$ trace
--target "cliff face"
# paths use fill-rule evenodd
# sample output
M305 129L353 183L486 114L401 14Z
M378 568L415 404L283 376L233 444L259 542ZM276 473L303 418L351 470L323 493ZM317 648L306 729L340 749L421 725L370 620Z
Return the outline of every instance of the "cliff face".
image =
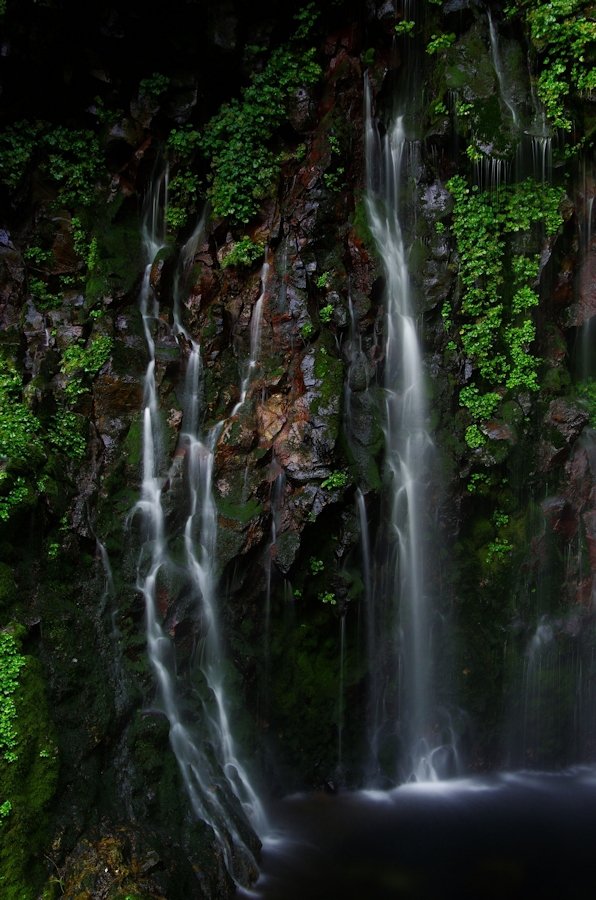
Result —
M231 897L233 878L250 882L259 844L207 725L215 704L200 661L210 622L185 570L191 455L188 442L189 370L200 346L196 396L218 525L213 566L224 656L222 682L230 727L262 793L362 783L371 717L371 682L387 675L386 708L398 717L389 634L371 647L369 616L387 564L390 476L385 460L386 263L375 248L365 205L364 72L376 115L386 124L411 71L407 10L371 0L365 5L332 3L317 22L269 4L248 14L233 3L174 5L164 30L142 10L96 10L80 34L65 7L6 11L6 80L22 78L22 95L9 88L1 145L4 205L0 245L1 397L0 598L2 687L16 704L0 734L6 756L0 763L1 859L9 897L190 897ZM528 57L529 24L458 0L440 6L433 1L415 20L425 98L407 125L415 143L403 200L403 229L422 345L434 455L427 482L426 568L436 613L435 700L449 715L471 768L535 761L554 764L591 755L591 612L595 565L593 394L589 318L593 315L592 156L584 146L565 156L562 136L546 124ZM145 580L152 539L142 518L148 341L139 307L144 265L149 261L159 434L157 462L168 557L153 594L159 627L173 644L168 663L181 716L205 754L233 841L229 843L194 813L147 651ZM247 194L251 214L222 213L223 158L229 147L238 155L237 196L249 177L241 162L259 139L252 131L213 152L199 141L221 105L262 74L279 46L287 48L275 87L295 65L299 71L264 139L257 170L271 175ZM148 260L146 196L168 177L170 186L167 232L155 258ZM590 138L590 100L575 100ZM486 341L481 328L498 307L499 322ZM395 771L395 746L385 752L384 777ZM213 213L198 220L209 188ZM248 100L235 117L257 115ZM225 847L244 847L230 863Z

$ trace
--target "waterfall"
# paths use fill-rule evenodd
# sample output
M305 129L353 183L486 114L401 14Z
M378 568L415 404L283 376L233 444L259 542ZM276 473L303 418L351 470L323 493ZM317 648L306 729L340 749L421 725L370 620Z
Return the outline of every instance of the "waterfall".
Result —
M427 593L424 524L426 500L425 481L433 445L425 426L426 408L421 354L416 330L406 252L400 220L400 192L404 163L417 154L417 145L406 138L403 115L396 115L383 135L372 115L371 90L366 82L365 133L367 172L367 218L386 272L386 335L385 358L386 418L386 461L385 484L388 497L381 577L377 579L369 629L370 672L379 667L379 650L388 626L393 630L387 672L371 677L371 778L380 776L380 743L393 728L401 738L405 777L425 780L438 777L431 760L436 746L428 725L432 710L430 628L432 610ZM399 709L392 711L391 682L399 679Z
M260 273L261 291L252 311L250 329L250 357L244 364L244 374L241 381L240 398L232 411L232 416L236 414L244 404L249 389L252 383L259 356L262 324L262 310L264 299L266 293L270 267L268 260L268 247L266 246L264 253L264 259Z
M493 66L497 75L501 97L509 110L511 114L515 127L519 129L519 117L512 99L509 95L504 68L502 62L499 48L498 37L491 14L490 9L487 11L489 26L490 42Z
M198 735L187 723L178 695L174 651L170 638L161 625L157 599L158 581L174 568L168 554L168 535L161 494L168 475L164 468L156 374L154 327L159 325L159 307L150 282L153 260L166 241L164 210L167 205L168 171L154 183L149 196L142 234L147 261L140 294L140 305L149 359L144 381L143 418L143 472L141 498L132 515L140 511L145 533L137 569L137 587L145 600L147 651L158 685L158 701L169 722L171 742L194 813L212 828L222 848L227 869L237 882L247 884L256 876L256 862L244 836L249 833L248 818L256 831L265 826L262 807L236 752L230 729L225 692L225 662L221 645L213 572L217 520L211 490L214 450L221 426L215 428L204 442L199 439L201 348L189 339L180 322L179 307L182 278L195 251L202 226L198 226L182 251L175 282L176 330L191 347L187 365L182 444L186 469L188 515L184 529L186 591L190 590L200 609L201 638L197 660L207 686L203 703L206 734ZM209 739L217 759L210 758L205 749L205 738ZM168 478L174 479L173 469Z

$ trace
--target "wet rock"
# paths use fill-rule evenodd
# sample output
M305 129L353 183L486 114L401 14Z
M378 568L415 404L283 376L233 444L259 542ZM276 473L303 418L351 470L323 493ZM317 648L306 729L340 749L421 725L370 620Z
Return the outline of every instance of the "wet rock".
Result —
M555 428L563 437L568 444L573 443L579 436L584 427L588 425L590 417L588 411L582 407L576 405L573 401L560 398L555 400L551 401L548 411L545 417L545 423Z

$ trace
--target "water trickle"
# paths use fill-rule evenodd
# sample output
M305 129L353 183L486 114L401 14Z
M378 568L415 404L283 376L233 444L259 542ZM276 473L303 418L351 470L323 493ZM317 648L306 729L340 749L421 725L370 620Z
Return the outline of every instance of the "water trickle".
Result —
M159 701L170 723L170 740L195 814L212 827L222 848L227 869L236 881L247 884L256 874L256 863L241 832L243 819L238 801L257 832L265 824L263 809L236 752L229 724L225 691L225 662L219 635L213 572L216 531L216 513L211 491L214 449L221 426L213 430L204 442L199 439L200 419L200 348L187 337L178 317L177 330L191 345L187 362L182 443L187 471L189 513L185 525L186 572L191 592L201 609L201 644L197 657L208 688L203 703L207 731L217 758L216 765L208 758L203 748L203 738L186 726L181 705L177 697L174 652L171 640L161 626L157 600L157 583L169 567L166 527L162 499L165 476L159 424L154 328L159 322L159 307L151 288L150 277L153 260L165 243L166 232L163 212L167 202L167 172L155 184L149 198L142 233L147 261L141 289L140 305L149 357L144 386L143 415L143 474L141 498L134 512L141 512L146 537L139 556L136 585L145 601L148 655L157 679ZM184 249L178 268L177 289L179 293L183 274L194 254L200 231L198 227Z
M366 82L365 135L367 174L367 211L369 224L386 271L386 338L385 351L386 425L385 429L386 459L385 484L388 497L387 526L371 612L369 627L370 672L379 668L379 647L386 643L386 630L391 629L392 637L387 671L372 678L370 703L371 767L368 776L374 781L380 774L379 745L382 733L398 732L407 758L406 776L420 777L424 766L427 777L434 777L431 758L422 740L428 729L428 718L432 711L430 625L432 611L427 593L424 536L426 507L425 486L433 444L427 431L422 362L416 330L406 252L400 220L400 187L406 166L414 170L418 146L406 138L403 115L396 115L383 135L373 117L371 91ZM399 711L391 712L390 684L398 676L400 684Z
M262 309L267 287L270 268L268 260L269 251L266 246L263 264L260 272L261 290L252 312L250 327L250 357L244 364L244 374L241 381L240 398L232 411L232 416L236 414L244 404L249 389L253 381L259 358L262 326Z
M513 101L502 62L500 53L498 37L491 14L490 9L487 11L489 27L491 51L493 62L493 66L497 75L501 96L511 114L515 127L519 129L519 116Z

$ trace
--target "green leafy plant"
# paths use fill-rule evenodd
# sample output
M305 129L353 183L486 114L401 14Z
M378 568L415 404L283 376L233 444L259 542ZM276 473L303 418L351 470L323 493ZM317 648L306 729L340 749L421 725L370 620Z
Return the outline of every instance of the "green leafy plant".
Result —
M172 130L168 137L166 146L169 152L175 155L180 159L185 159L189 157L196 151L200 144L201 134L190 125L186 125Z
M447 49L452 45L456 38L454 32L449 34L433 34L430 41L427 46L426 52L432 55L442 50Z
M151 77L141 80L140 85L139 92L144 95L153 99L159 98L162 94L166 92L170 84L170 80L168 77L156 72L154 72Z
M481 391L477 383L466 387L460 393L460 401L478 421L485 421L493 415L505 390L514 389L538 390L537 370L540 360L528 351L535 338L535 328L530 316L531 308L539 303L535 283L539 270L540 253L513 254L510 258L510 274L506 274L506 252L511 243L509 236L525 232L531 237L536 226L549 236L555 234L562 224L560 209L562 190L530 180L502 188L495 193L482 192L470 187L462 176L455 176L447 185L455 200L452 229L456 238L460 262L460 278L463 290L459 315L464 318L458 333L464 353L472 360L482 382L500 390ZM483 434L472 426L465 434L468 446L477 447L486 442ZM451 328L452 310L448 301L442 311L446 328Z
M470 493L476 493L481 487L490 484L490 477L483 473L473 473L470 477L470 481L468 482L467 489Z
M402 36L404 35L411 36L415 25L415 21L407 21L403 20L395 25L395 31L397 36Z
M591 378L587 380L580 382L575 386L578 394L585 402L590 415L590 423L591 427L596 428L596 380Z
M189 214L194 211L200 183L198 176L192 174L189 168L180 171L170 180L168 204L165 216L167 222L173 228L178 228L186 224Z
M375 48L370 48L364 52L362 56L362 63L365 68L371 67L374 63L375 57Z
M330 278L330 274L328 271L324 271L316 280L316 284L318 288L323 289L327 286Z
M495 555L502 560L514 549L512 544L507 540L497 537L495 541L489 542L487 550L486 562L490 563Z
M322 560L311 557L309 563L312 574L316 574L324 570L324 564Z
M329 490L344 488L348 481L348 475L335 470L321 483L321 488Z
M281 154L271 145L274 134L286 116L289 98L302 85L316 83L322 71L315 61L316 48L306 49L301 44L308 36L318 13L313 2L295 16L298 26L292 39L273 53L261 72L252 73L250 85L244 90L242 100L235 99L225 104L206 126L201 142L201 149L211 164L211 186L207 192L212 201L214 215L228 217L233 221L247 223L256 212L278 176L281 165Z
M327 305L321 308L319 312L319 317L321 322L325 324L329 323L331 319L333 311L333 307L331 304L327 304Z
M344 167L338 167L335 172L327 173L323 173L323 180L327 188L332 191L337 192L341 190L344 184L341 176L343 175L345 171Z
M48 430L48 437L51 444L57 449L72 459L81 460L84 456L86 448L86 441L81 432L81 418L68 410L63 410L53 417L52 422Z
M239 266L250 266L255 260L263 255L263 245L252 241L247 235L242 240L235 242L232 249L223 259L221 264L223 268L230 266L234 267Z
M314 330L312 324L307 322L307 323L303 324L301 328L301 334L304 340L308 341L313 334Z
M477 425L473 424L466 429L465 436L466 442L471 449L477 449L486 444L486 438L482 433Z
M596 47L596 24L593 13L593 7L589 0L517 0L508 9L509 15L519 14L524 17L532 44L539 56L541 69L537 85L538 94L554 127L572 131L572 118L567 107L574 92L580 95L590 95L596 88L596 69L594 65L594 55Z
M336 605L337 601L335 596L332 592L327 591L318 593L318 598L321 602L325 604Z
M68 377L68 381L65 387L65 393L68 400L72 402L88 389L83 385L83 375L95 376L110 356L113 345L112 338L100 334L86 349L82 343L74 344L66 348L63 355L60 369L62 373Z
M16 751L18 737L14 725L17 713L14 696L19 684L19 673L25 662L25 658L20 654L18 645L12 634L6 632L0 632L0 751L7 762L15 762L18 758Z

